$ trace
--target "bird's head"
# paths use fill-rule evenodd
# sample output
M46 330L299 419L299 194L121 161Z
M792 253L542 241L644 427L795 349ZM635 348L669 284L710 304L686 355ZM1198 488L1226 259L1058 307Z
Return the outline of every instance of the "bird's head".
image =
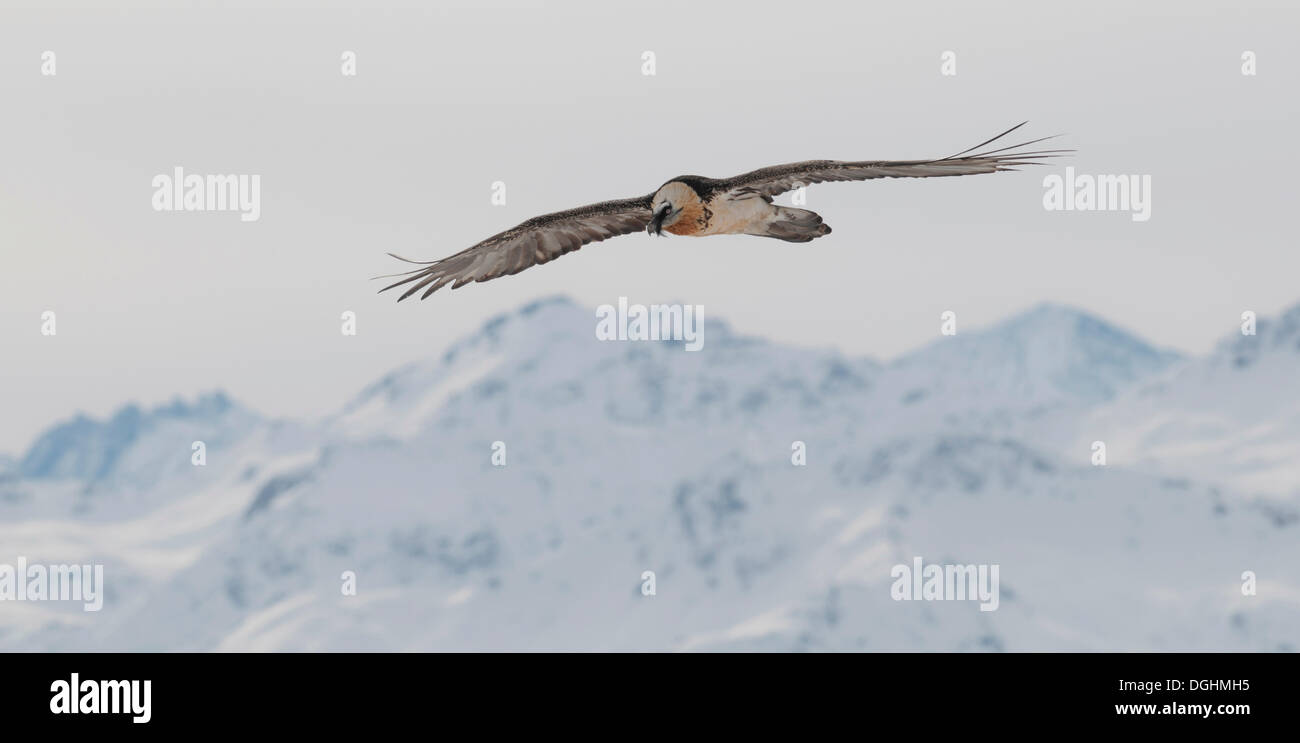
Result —
M652 200L652 216L646 227L648 234L661 235L664 228L670 227L679 220L686 211L696 211L702 203L700 196L691 186L679 181L672 181L662 186L655 194Z

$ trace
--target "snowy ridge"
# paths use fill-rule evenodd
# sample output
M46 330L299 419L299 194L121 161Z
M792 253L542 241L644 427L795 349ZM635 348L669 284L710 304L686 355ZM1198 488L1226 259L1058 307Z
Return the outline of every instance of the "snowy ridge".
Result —
M1190 477L1247 495L1291 502L1300 501L1300 304L1276 318L1260 318L1255 336L1232 332L1208 358L1178 368L1173 374L1133 388L1120 398L1092 412L1085 426L1093 436L1116 442L1127 464L1177 477Z
M109 589L104 611L91 616L59 604L0 603L0 648L170 650L762 649L767 650L1276 650L1300 646L1300 544L1295 483L1284 461L1300 444L1293 407L1300 363L1288 314L1259 330L1262 346L1244 367L1222 359L1245 352L1231 340L1206 359L1182 359L1076 310L1046 304L988 329L945 338L889 364L797 349L741 336L710 319L701 352L685 353L678 342L597 342L593 310L552 298L501 316L438 356L389 373L318 424L265 421L221 397L54 427L0 474L0 545L34 560L105 562ZM890 599L890 568L916 556L928 561L999 564L1003 583L998 611L982 612L971 602L901 602ZM189 465L190 440L209 440L207 467ZM1109 466L1091 466L1089 443L1106 440ZM1240 574L1259 574L1259 595L1241 596ZM643 571L655 571L656 595L641 595ZM795 441L806 444L807 466L790 462ZM491 464L496 441L506 443L507 466ZM345 571L356 575L356 596L339 591ZM1268 501L1253 479L1283 484Z

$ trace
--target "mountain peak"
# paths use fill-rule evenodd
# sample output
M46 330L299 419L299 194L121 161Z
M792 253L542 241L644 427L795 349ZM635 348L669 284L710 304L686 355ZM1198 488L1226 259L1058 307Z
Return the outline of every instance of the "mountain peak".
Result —
M1240 329L1234 331L1218 344L1214 356L1221 363L1225 360L1236 368L1251 367L1267 354L1277 352L1287 352L1294 353L1300 351L1300 303L1284 310L1275 317L1261 317L1256 320L1255 335L1243 335Z
M72 478L92 480L104 477L114 469L120 456L143 435L164 423L173 421L210 422L239 409L222 390L201 394L191 403L177 396L172 401L147 409L133 402L120 407L105 420L98 420L81 413L68 420L55 424L40 435L18 463L18 472L26 478Z
M981 396L997 391L1033 404L1064 398L1093 402L1109 399L1121 388L1139 379L1163 370L1181 358L1178 353L1158 348L1092 314L1067 305L1044 302L993 325L939 339L916 352L900 359L896 365L910 375L927 366L944 375L943 384L968 387Z
M1018 333L1029 331L1044 333L1073 333L1085 335L1102 333L1144 346L1148 345L1136 336L1093 314L1074 306L1052 302L1040 302L979 332L1012 331Z

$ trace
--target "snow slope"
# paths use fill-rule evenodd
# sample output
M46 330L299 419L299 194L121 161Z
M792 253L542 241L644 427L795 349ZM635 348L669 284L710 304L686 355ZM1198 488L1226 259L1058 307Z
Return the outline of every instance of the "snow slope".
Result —
M1300 499L1300 304L1277 317L1260 319L1255 336L1232 332L1209 357L1181 367L1176 373L1136 387L1112 403L1095 411L1086 424L1088 431L1115 444L1110 449L1127 463L1151 471L1210 482L1247 495L1265 498L1283 507Z

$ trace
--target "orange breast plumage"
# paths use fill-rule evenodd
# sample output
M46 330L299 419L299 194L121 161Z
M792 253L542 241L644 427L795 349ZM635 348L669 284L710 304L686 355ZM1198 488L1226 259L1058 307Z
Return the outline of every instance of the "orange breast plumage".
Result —
M708 225L707 214L699 202L683 204L681 216L673 223L663 229L676 235L695 235L703 231Z

